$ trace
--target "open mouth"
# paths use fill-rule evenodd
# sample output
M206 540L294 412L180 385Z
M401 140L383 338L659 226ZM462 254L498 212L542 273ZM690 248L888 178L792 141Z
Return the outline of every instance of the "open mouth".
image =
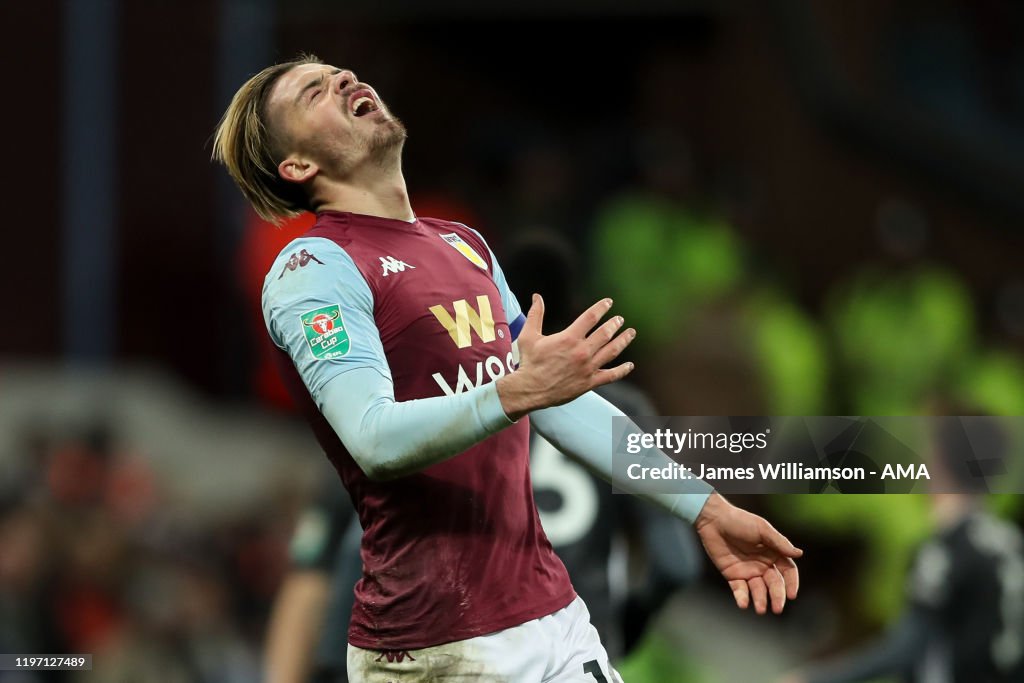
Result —
M379 107L375 99L369 90L363 89L351 94L349 101L349 105L351 114L356 117L360 117L370 113L378 111Z

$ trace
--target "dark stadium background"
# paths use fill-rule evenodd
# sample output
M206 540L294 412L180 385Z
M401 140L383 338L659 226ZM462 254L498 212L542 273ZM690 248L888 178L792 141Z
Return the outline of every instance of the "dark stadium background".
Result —
M294 515L328 471L306 431L289 416L261 362L257 294L275 233L253 221L223 171L209 162L211 134L231 94L247 75L276 60L311 51L369 81L409 127L405 169L415 209L473 221L499 253L524 233L555 233L579 249L585 291L613 295L641 335L633 351L638 380L665 414L919 414L938 396L993 414L1024 415L1024 7L1010 0L534 1L459 2L191 1L5 1L0 8L0 43L4 58L5 244L0 279L5 319L0 337L0 646L38 652L95 652L139 680L250 681ZM744 500L774 520L805 550L803 596L779 619L730 612L727 591L714 577L668 602L645 649L622 669L629 680L670 680L756 681L875 633L900 610L906 561L928 528L923 497L807 497ZM1010 518L1023 518L1015 496L991 501Z

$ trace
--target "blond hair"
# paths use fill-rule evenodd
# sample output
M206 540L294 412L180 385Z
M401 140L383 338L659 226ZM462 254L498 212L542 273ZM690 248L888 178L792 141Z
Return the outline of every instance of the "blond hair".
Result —
M246 198L261 217L276 224L285 219L312 209L303 186L285 181L276 170L281 157L280 141L269 128L266 109L267 99L273 86L282 75L294 67L305 64L323 64L319 58L311 54L301 54L297 58L268 67L253 76L238 89L219 123L214 137L212 159L223 164Z

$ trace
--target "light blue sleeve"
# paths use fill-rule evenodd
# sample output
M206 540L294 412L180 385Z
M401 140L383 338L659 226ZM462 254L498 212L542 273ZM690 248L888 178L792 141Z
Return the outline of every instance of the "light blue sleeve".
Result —
M268 272L263 288L262 303L266 326L274 343L288 353L318 406L320 391L328 382L344 372L357 368L370 368L390 381L391 376L373 314L374 305L372 292L350 256L333 241L322 238L301 238L292 242L284 249Z
M487 248L491 256L492 270L492 278L499 292L509 326L512 340L516 340L525 321L525 316L517 299L510 289L504 274L495 255L481 234L471 227L461 224L480 238Z
M462 393L398 402L394 398L392 384L370 368L359 368L327 384L321 392L321 411L366 475L373 480L388 480L411 474L456 455L489 436L512 424L502 407L496 383L491 382Z
M634 481L614 479L612 457L613 445L612 418L625 415L620 410L591 390L567 404L531 412L531 423L537 431L560 450L623 490L648 500L671 513L691 523L695 521L707 499L714 489L700 478L679 483L686 487L686 492L677 494L660 494L638 489ZM649 449L641 453L652 462L663 460L666 465L674 462L658 449ZM641 431L636 425L631 425L634 430Z
M274 343L288 352L317 405L361 469L373 480L386 480L410 474L447 459L511 424L502 407L494 381L458 394L400 402L395 401L392 378L374 319L372 293L350 257L334 242L321 238L304 238L291 243L274 264L265 281L263 303L265 321Z

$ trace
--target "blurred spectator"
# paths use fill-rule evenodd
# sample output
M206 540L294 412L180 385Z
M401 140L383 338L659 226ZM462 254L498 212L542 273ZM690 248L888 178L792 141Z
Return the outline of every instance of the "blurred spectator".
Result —
M961 458L976 446L980 457L1002 459L1010 457L1008 436L995 421L973 422L971 442L959 420L937 420L933 441L931 511L939 530L918 549L906 586L908 607L883 638L856 654L785 677L786 683L852 683L895 674L915 683L1008 683L1024 680L1024 542L1020 530L984 510L983 485L967 474ZM954 489L962 493L943 493Z
M636 140L634 162L637 173L636 184L603 204L598 210L593 238L593 286L603 294L614 297L623 314L640 331L636 345L646 349L657 348L687 330L694 310L727 292L741 280L743 272L742 250L729 225L701 191L690 150L680 136L667 128L645 132Z
M921 265L898 271L867 267L833 294L829 318L851 414L866 415L892 415L915 414L928 392L950 387L975 349L973 309L967 289L956 275L940 267Z
M269 602L284 569L279 559L288 522L275 507L221 529L213 522L192 531L173 521L174 513L156 506L162 495L159 481L145 458L120 444L109 424L101 420L79 431L35 430L28 434L30 455L19 474L20 483L0 505L0 650L11 653L93 653L94 665L92 672L0 673L2 683L78 680L100 683L248 683L260 677L254 637L261 630Z
M51 522L41 505L15 499L0 507L0 619L0 652L33 652L39 644L59 642L54 615L45 607L55 570L52 559L56 550L56 541L51 530Z

